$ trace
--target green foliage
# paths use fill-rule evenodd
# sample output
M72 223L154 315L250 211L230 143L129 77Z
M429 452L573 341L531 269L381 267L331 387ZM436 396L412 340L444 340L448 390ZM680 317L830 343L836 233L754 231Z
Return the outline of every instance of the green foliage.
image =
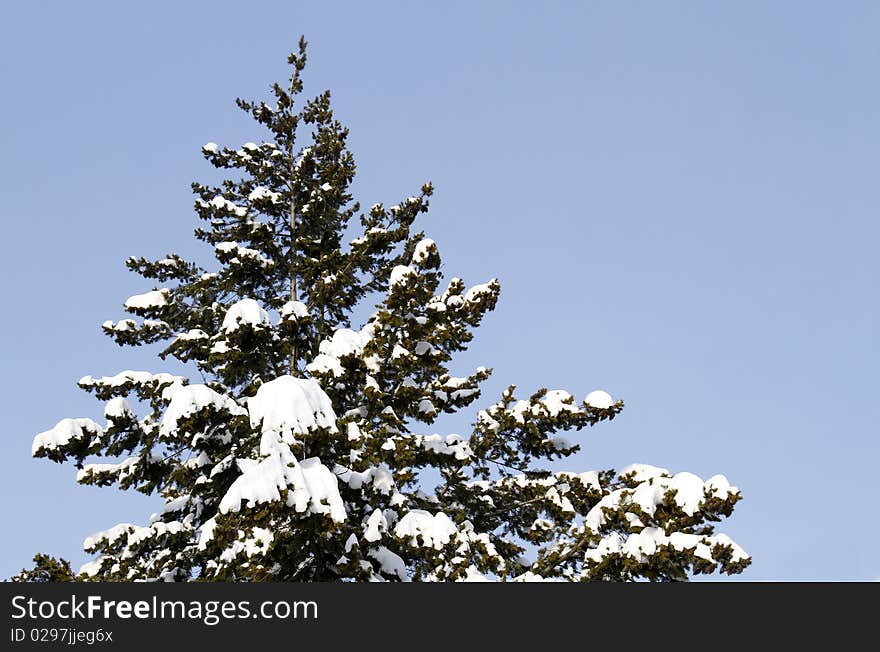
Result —
M65 558L57 559L51 556L44 554L37 554L33 559L35 566L30 569L24 569L18 574L12 577L10 581L17 582L36 582L40 583L49 582L70 582L74 581L74 575L71 569L70 564Z

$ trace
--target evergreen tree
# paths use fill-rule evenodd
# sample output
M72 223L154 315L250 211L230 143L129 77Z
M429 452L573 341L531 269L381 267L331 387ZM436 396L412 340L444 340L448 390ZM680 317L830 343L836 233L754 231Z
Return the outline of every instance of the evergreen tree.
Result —
M70 562L63 558L57 559L45 554L38 554L33 557L34 567L30 569L24 569L18 574L12 577L10 581L17 582L45 583L52 582L70 582L74 581L74 574L71 568Z
M413 227L417 216L428 211L431 183L393 207L377 203L364 212L349 192L356 165L346 145L348 130L334 117L328 91L300 105L306 43L288 58L292 73L287 85L273 85L271 102L236 102L269 132L266 141L229 149L208 142L202 152L211 164L232 174L217 187L194 183L195 210L203 223L194 234L213 248L218 268L212 272L173 253L159 261L130 257L127 267L155 284L152 290L129 298L123 305L130 318L103 323L103 331L121 345L163 344L162 357L196 365L202 383L167 373L125 371L111 377L83 377L78 384L104 402L105 426L87 418L64 420L34 439L33 455L77 464L77 482L161 495L165 508L142 526L124 523L86 538L85 550L97 556L79 571L80 580L514 580L685 580L693 573L740 573L751 561L744 551L712 525L731 513L741 494L720 475L707 480L646 465L580 473L550 471L549 462L573 455L580 447L558 435L613 419L624 405L598 390L579 403L567 391L541 389L522 397L510 386L497 402L477 412L469 436L423 434L439 415L471 407L492 370L480 367L462 378L449 374L454 354L465 349L484 316L495 307L500 287L497 280L468 287L457 277L444 282L438 245ZM364 324L352 329L352 312L367 302L376 307Z

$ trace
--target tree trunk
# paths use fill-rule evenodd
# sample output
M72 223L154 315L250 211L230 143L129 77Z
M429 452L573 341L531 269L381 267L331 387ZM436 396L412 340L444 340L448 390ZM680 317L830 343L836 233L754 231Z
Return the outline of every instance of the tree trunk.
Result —
M296 185L294 176L296 172L293 141L291 139L290 150L290 190L291 194L290 207L290 254L291 258L290 281L290 301L297 301L296 260L296 237L295 233L296 225L296 204L295 191ZM296 376L297 364L297 350L295 345L291 349L290 366L289 371L292 376Z

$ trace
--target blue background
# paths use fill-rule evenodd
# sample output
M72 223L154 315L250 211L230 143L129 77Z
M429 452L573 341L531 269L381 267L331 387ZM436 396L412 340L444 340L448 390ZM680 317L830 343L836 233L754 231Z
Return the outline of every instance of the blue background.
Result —
M188 182L215 178L198 151L207 140L236 146L265 134L232 104L233 97L264 98L271 82L286 76L285 56L302 32L311 42L307 91L333 90L337 115L348 124L359 170L355 190L364 205L398 202L430 178L437 189L424 227L440 246L447 273L475 283L499 276L502 299L454 370L463 373L481 363L497 370L480 404L489 404L504 386L566 388L578 397L600 387L627 401L619 419L577 435L585 450L565 466L578 471L644 462L708 476L724 472L746 495L734 516L721 526L755 557L747 580L868 580L880 577L878 505L878 237L880 5L870 2L612 2L300 2L4 3L0 37L0 175L3 255L0 488L5 502L0 576L9 577L41 550L82 563L81 539L120 521L145 523L156 499L74 484L75 468L29 459L32 436L68 416L100 418L102 406L74 386L81 375L168 369L147 350L120 349L99 332L102 320L121 318L124 298L150 288L121 264L128 255L206 255L190 234L196 223ZM465 431L473 413L440 425Z

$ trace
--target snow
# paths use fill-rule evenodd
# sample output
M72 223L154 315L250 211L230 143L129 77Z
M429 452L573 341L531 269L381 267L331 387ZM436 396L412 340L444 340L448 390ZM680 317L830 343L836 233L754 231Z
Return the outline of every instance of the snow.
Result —
M346 373L339 359L349 356L356 356L361 354L364 348L374 335L374 328L372 324L368 324L358 331L345 328L337 329L330 338L322 341L319 345L319 354L305 367L310 373L331 374L335 377L339 377Z
M100 544L112 545L118 541L121 537L126 536L142 527L128 523L120 523L106 530L95 533L86 538L83 543L83 549L87 551Z
M388 523L383 513L380 509L375 509L371 515L367 519L364 529L364 539L369 542L373 542L378 541L381 537L381 533L387 530Z
M209 153L216 153L217 151L218 146L215 142L210 142L203 145L202 150Z
M527 571L522 574L512 579L511 582L530 583L556 582L561 580L554 578L545 578L531 571Z
M53 451L74 441L83 441L94 438L99 438L103 433L103 428L89 418L67 418L60 421L51 429L36 435L32 443L32 455L36 456L40 451Z
M488 294L492 294L494 291L492 286L497 285L497 279L492 279L490 282L473 286L467 291L464 297L464 300L469 303L477 301L482 296Z
M619 506L623 490L617 490L606 495L593 507L589 511L584 519L584 525L594 532L597 532L605 522L606 518L604 512L605 508L613 509Z
M205 550L208 544L214 537L214 531L216 527L216 517L212 517L203 523L201 527L198 542L198 550Z
M436 251L436 243L431 238L424 238L418 242L413 253L412 261L414 264L423 265L428 259L431 253Z
M461 435L455 434L449 434L445 438L439 434L433 434L431 435L413 435L417 443L427 451L452 456L456 459L463 461L472 457L473 453L467 442Z
M299 170L303 164L308 158L311 154L312 150L311 147L306 147L301 151L299 159L295 165L295 169Z
M659 481L655 482L653 479L641 483L632 493L630 497L630 502L639 506L642 511L650 515L654 514L657 506L662 503L666 490L666 486L664 482Z
M168 304L167 297L169 291L166 287L161 289L141 294L132 296L125 301L124 306L127 309L145 309L162 307Z
M652 556L656 551L659 535L664 532L658 528L644 528L641 532L629 535L622 547L622 551L625 555L639 559L643 559L643 556Z
M210 338L203 330L199 329L191 329L185 333L180 333L175 337L175 341L183 341L185 342L202 340Z
M217 410L225 410L234 415L248 414L246 410L229 397L218 393L206 385L201 384L175 386L170 393L170 402L162 418L159 433L160 438L166 438L173 437L176 432L178 422L206 408L211 407Z
M242 145L243 149L250 151L255 151L259 148L258 147L255 143L251 142L247 142Z
M194 469L200 468L211 465L211 458L205 451L201 451L197 456L188 458L183 464L184 467Z
M398 537L409 540L409 544L414 547L425 546L439 550L448 543L457 532L457 528L451 519L444 512L439 512L435 515L427 511L418 509L410 511L402 517L394 527L394 534Z
M623 541L621 535L616 532L612 532L601 539L599 543L595 548L587 550L584 555L584 559L598 563L608 556L622 551Z
M631 501L639 506L644 512L653 515L656 509L663 501L665 494L669 491L673 491L675 504L690 516L694 515L700 508L701 503L704 497L705 485L701 478L689 472L681 472L670 478L666 476L656 476L641 483L632 493Z
M517 401L509 411L511 416L519 423L525 423L525 414L530 414L538 416L543 412L554 418L565 412L573 414L579 414L583 411L575 404L571 394L561 389L555 389L548 392L533 404L528 401Z
M392 350L391 359L396 359L409 357L410 355L409 351L405 348L399 344L395 344Z
M382 391L378 383L373 375L367 374L365 380L364 389L378 392Z
M137 329L137 321L130 319L123 319L115 323L111 320L108 320L102 323L102 327L107 330L110 330L118 332L122 332Z
M440 298L435 297L427 303L426 309L431 310L437 312L446 312L446 305Z
M99 573L103 564L105 557L101 557L101 558L87 562L81 565L78 571L78 574L92 577Z
M648 527L637 533L630 534L625 541L616 534L606 536L595 549L588 551L585 558L599 562L605 555L618 552L643 562L656 553L660 547L669 547L680 552L692 551L695 556L713 562L712 549L715 545L729 545L733 550L732 561L736 562L748 558L747 553L726 535L722 534L707 536L678 532L667 535L662 528Z
M337 358L321 353L319 353L310 363L306 365L306 370L312 374L325 375L329 374L336 378L344 375L345 370Z
M584 486L588 486L597 490L601 490L601 486L599 480L599 473L596 471L587 471L576 475L576 476Z
M335 330L330 340L324 339L319 346L319 352L326 354L335 358L340 358L351 355L358 355L362 352L365 345L369 342L372 337L372 330L363 329L359 332L345 328Z
M230 333L236 331L243 325L249 325L253 327L259 327L272 324L271 323L268 313L262 308L258 302L250 298L244 298L232 304L227 310L223 320L221 328L223 332Z
M296 435L304 435L311 431L322 428L335 432L337 418L329 398L315 379L296 378L288 375L284 375L261 385L255 396L248 399L251 426L255 429L259 427L262 434L260 449L262 456L271 453L279 440L292 444Z
M475 568L475 567L471 566L466 569L465 577L457 581L464 582L491 582L488 578L482 574Z
M166 499L166 503L163 509L163 514L182 511L191 501L191 497L189 494L185 494L173 499Z
M96 379L89 375L82 377L78 382L79 385L85 387L99 386L110 387L120 387L127 384L138 385L142 385L155 384L159 386L166 385L181 384L187 380L182 376L175 376L164 372L156 374L144 371L137 371L127 370L110 377L106 376Z
M130 549L149 539L169 534L177 534L186 529L192 529L180 521L157 521L146 527L125 523L119 524L107 530L96 533L85 539L82 547L87 551L94 550L103 546L112 546L118 543L120 539L125 538L125 547ZM130 551L123 551L123 557L130 555Z
M379 563L381 572L386 574L395 576L402 581L408 581L409 579L406 573L406 565L401 557L383 546L377 548L368 550L366 555Z
M577 414L583 411L575 404L571 394L563 390L550 390L541 399L541 403L551 417L555 417L563 412L567 412Z
M356 441L360 440L363 436L357 424L353 422L349 422L347 425L347 437L349 441Z
M407 277L415 275L415 272L410 266L398 265L392 269L389 282L391 288L393 288L399 284L403 283Z
M132 411L127 401L121 397L114 397L105 405L104 414L105 418L109 420L129 418L132 416Z
M725 546L730 546L732 549L732 556L731 560L735 563L749 558L749 556L744 549L737 544L725 534L721 533L711 536L710 541L714 544Z
M260 503L281 501L281 492L294 482L292 471L292 466L288 466L288 460L295 464L293 457L288 448L284 450L277 450L246 471L235 480L221 500L219 510L222 514L240 511L242 502L246 503L247 507L252 507Z
M653 516L658 506L662 505L670 493L673 503L685 514L693 517L702 509L704 498L708 495L723 498L738 492L737 487L731 487L724 476L714 476L705 483L700 477L688 472L681 472L671 477L666 469L643 464L633 464L620 471L619 477L629 477L634 482L638 483L633 489L625 488L619 489L603 497L587 514L583 524L595 532L605 523L603 508L616 508L627 505L637 506L643 513ZM638 521L637 513L631 521Z
M487 410L479 410L477 419L478 425L483 425L489 432L496 432L500 427L500 423L490 415Z
M243 552L249 558L266 554L274 539L274 535L272 531L265 528L257 527L252 527L252 536L246 538L233 541L231 545L219 555L220 561L231 563ZM244 531L238 531L241 537Z
M563 452L577 448L580 445L575 443L564 437L556 435L542 440L552 446L555 450Z
M251 201L258 201L266 199L270 200L272 203L276 203L280 200L281 196L280 194L269 189L263 186L257 186L254 190L249 193L248 198Z
M384 464L379 466L370 468L361 472L356 471L337 465L334 469L334 473L341 481L346 483L351 489L358 490L362 489L365 484L371 483L374 490L383 494L387 495L391 493L394 487L394 482L392 473Z
M673 477L669 482L669 488L675 491L675 502L685 513L691 516L698 511L704 496L704 482L700 477L688 472L680 472Z
M184 524L178 521L173 521L167 522L161 521L157 521L146 527L135 527L134 531L129 533L127 539L127 545L131 547L135 546L150 538L167 534L176 534L187 528Z
M239 206L225 198L221 195L217 195L207 204L219 210L225 210L231 212L240 217L244 217L247 213L247 208Z
M540 531L544 531L552 529L553 523L546 519L539 518L534 521L530 527L530 530Z
M221 340L214 343L211 347L210 352L216 354L224 354L231 350L228 344L225 340Z
M559 507L562 512L574 514L576 511L567 496L563 495L565 493L569 490L570 486L564 483L558 486L550 487L545 494L546 498Z
M444 387L452 389L459 388L469 382L469 378L465 377L450 377L443 382Z
M236 241L224 241L215 245L215 250L221 253L232 256L228 262L235 264L241 264L245 258L256 262L265 267L273 267L275 262L258 251L254 249L240 246Z
M718 474L706 481L705 486L706 489L712 496L724 499L729 495L737 494L739 491L738 487L732 486L724 475Z
M652 478L662 476L666 476L671 475L667 469L645 464L631 464L620 471L618 476L622 477L632 475L634 481L638 483L644 482Z
M309 312L307 307L304 303L297 301L287 301L281 308L279 312L283 319L295 321L295 320L304 319L309 317Z
M121 462L117 463L97 463L87 464L77 472L76 481L81 484L87 477L105 474L111 474L120 480L123 480L130 468L138 463L139 458L133 456L125 459Z
M589 393L586 397L584 402L589 406L598 409L608 409L614 405L614 402L610 394L602 390L596 390Z
M326 514L337 523L346 520L346 511L338 489L337 477L315 456L298 463L288 447L280 444L264 459L246 471L234 481L220 502L219 510L222 514L240 511L243 502L250 508L261 503L281 501L281 490L287 490L286 504L301 513Z
M674 532L667 537L663 530L657 529L656 535L659 542L670 546L679 551L689 550L693 549L695 556L708 560L712 560L711 547L711 542L714 537L707 537L705 540L697 535L678 532ZM706 541L710 542L708 545Z

